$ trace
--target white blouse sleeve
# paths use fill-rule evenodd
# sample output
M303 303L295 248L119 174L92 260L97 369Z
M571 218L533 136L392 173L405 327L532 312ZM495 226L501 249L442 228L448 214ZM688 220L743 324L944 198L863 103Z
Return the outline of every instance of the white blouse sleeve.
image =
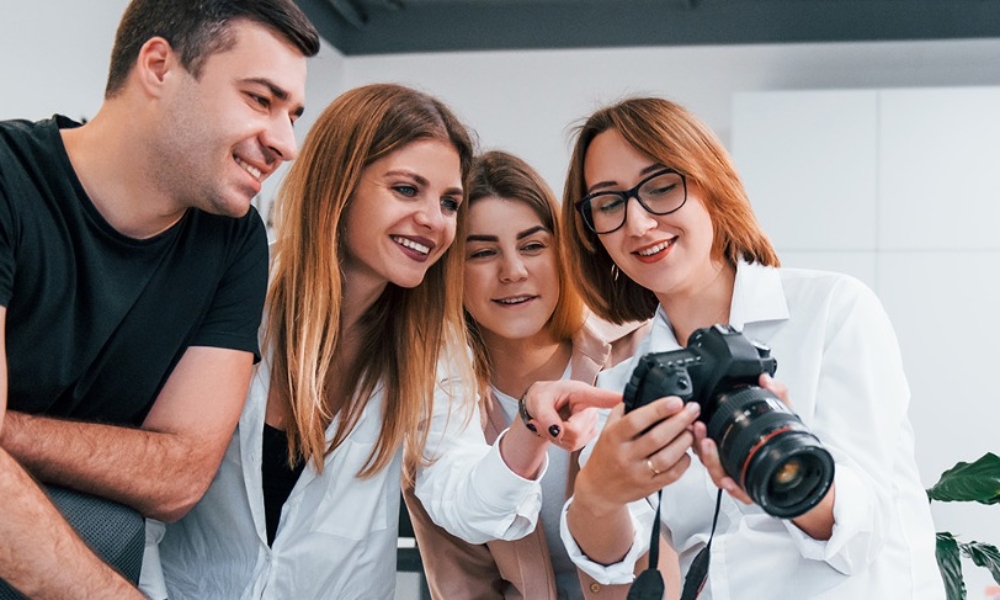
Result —
M633 531L633 544L625 556L620 562L607 565L595 562L588 557L579 546L569 529L567 521L567 511L574 498L570 497L564 505L560 523L560 535L569 557L578 568L592 577L599 583L606 585L629 584L633 582L636 562L648 551L655 512L648 499L644 499L627 504L631 519ZM582 467L589 459L597 440L595 437L582 451L579 458ZM599 411L598 431L603 431L610 413L608 409ZM615 373L631 373L631 364L627 370L622 367L615 369ZM623 376L619 375L617 380L612 376L613 385Z
M478 544L497 539L510 540L521 538L534 530L542 501L540 481L548 464L546 458L542 471L536 480L523 479L508 468L499 452L500 442L506 433L501 434L491 447L486 442L481 428L478 407L470 415L467 406L472 400L461 397L472 387L446 375L440 379L435 392L434 408L424 455L432 460L431 464L416 470L415 492L433 522L469 543Z
M560 524L560 536L570 558L575 566L592 577L599 583L606 585L631 584L634 580L634 572L636 563L649 549L652 526L655 513L645 499L628 504L634 534L633 543L629 551L620 562L607 565L595 562L583 552L570 532L567 521L567 511L572 501L571 497L565 504L562 512Z
M902 479L896 470L912 460L912 446L907 457L900 456L907 451L905 440L910 430L907 413L910 396L897 340L888 317L874 292L855 280L844 278L834 288L826 319L826 334L815 394L815 412L808 425L834 457L836 490L833 535L828 541L818 541L807 536L790 521L783 521L803 557L827 562L834 569L848 575L862 570L876 558L886 539L891 512L896 510L894 488L914 485L912 479Z

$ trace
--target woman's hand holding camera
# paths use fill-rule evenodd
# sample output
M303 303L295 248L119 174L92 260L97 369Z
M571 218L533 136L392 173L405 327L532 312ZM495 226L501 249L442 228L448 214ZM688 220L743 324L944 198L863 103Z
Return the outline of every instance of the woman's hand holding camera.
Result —
M695 438L693 449L708 472L714 484L744 504L752 504L753 500L732 478L725 473L715 442L707 436L707 426L701 421L694 423L693 430ZM759 386L774 394L787 406L791 407L786 386L765 373L760 375Z
M624 414L623 404L615 407L588 460L578 476L575 488L576 500L592 506L591 510L598 512L643 498L680 478L690 464L690 457L687 452L695 440L691 427L698 415L699 407L697 403L685 403L677 397L666 397Z
M573 499L568 509L567 520L584 553L593 560L605 564L619 563L633 543L633 530L627 504L645 497L680 478L689 466L692 459L687 451L695 440L691 427L698 415L700 406L696 403L685 403L677 397L667 397L653 401L624 415L624 405L620 404L614 408L588 460L576 478Z

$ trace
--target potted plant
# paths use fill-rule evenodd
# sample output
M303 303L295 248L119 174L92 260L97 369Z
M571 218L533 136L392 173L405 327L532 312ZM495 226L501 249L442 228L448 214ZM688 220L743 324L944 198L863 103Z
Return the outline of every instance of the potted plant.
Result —
M1000 504L1000 458L992 453L988 453L973 463L960 462L942 474L938 482L927 490L929 500L943 502L978 502L982 504ZM965 600L967 596L962 570L962 557L970 559L975 565L989 569L995 581L1000 585L1000 554L996 546L975 541L961 542L950 532L938 532L936 550L937 561L945 584L948 600Z

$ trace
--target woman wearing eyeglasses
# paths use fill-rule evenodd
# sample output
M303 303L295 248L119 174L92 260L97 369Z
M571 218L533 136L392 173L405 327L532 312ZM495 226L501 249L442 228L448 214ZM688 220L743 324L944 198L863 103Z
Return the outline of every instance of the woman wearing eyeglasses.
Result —
M684 108L660 98L636 98L599 110L580 128L571 162L563 207L573 268L585 299L598 316L613 322L653 318L653 327L633 358L599 375L598 386L624 390L642 356L652 352L676 352L687 346L694 331L722 323L771 348L782 384L761 373L757 383L760 396L776 396L791 406L833 459L832 480L818 491L804 512L784 519L762 509L740 485L724 471L718 447L699 418L704 407L670 395L625 413L622 405L613 410L578 477L564 516L563 539L576 563L602 583L630 582L635 558L646 550L658 491L662 490L659 522L680 557L681 573L689 573L684 598L738 599L939 599L945 595L934 557L935 535L913 454L914 439L907 415L909 394L893 329L876 296L860 282L840 274L780 268L777 255L757 223L730 158L712 132ZM775 399L731 418L742 423L786 410ZM794 471L778 472L768 494L781 495L780 486L796 484ZM704 579L690 569L699 553L709 566Z

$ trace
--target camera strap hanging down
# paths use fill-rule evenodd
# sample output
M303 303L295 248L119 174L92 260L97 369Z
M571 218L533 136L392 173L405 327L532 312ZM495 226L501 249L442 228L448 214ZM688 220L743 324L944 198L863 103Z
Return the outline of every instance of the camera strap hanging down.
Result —
M660 528L660 509L662 502L662 490L659 490L656 512L651 535L649 557L649 567L641 573L631 587L627 596L627 600L660 600L664 592L664 583L661 574L658 569L658 563ZM702 590L707 579L707 575L710 559L710 553L721 505L722 490L718 489L709 541L703 549L698 552L686 576L680 600L695 600Z
M684 587L682 591L681 600L694 600L701 592L707 579L707 575L710 559L710 553L721 505L722 489L720 488L717 493L712 526L709 540L705 547L697 554L685 578Z
M626 600L662 600L665 588L662 576L658 569L660 526L660 506L662 502L662 488L657 494L658 498L656 512L652 528L648 567L638 577L630 588Z

